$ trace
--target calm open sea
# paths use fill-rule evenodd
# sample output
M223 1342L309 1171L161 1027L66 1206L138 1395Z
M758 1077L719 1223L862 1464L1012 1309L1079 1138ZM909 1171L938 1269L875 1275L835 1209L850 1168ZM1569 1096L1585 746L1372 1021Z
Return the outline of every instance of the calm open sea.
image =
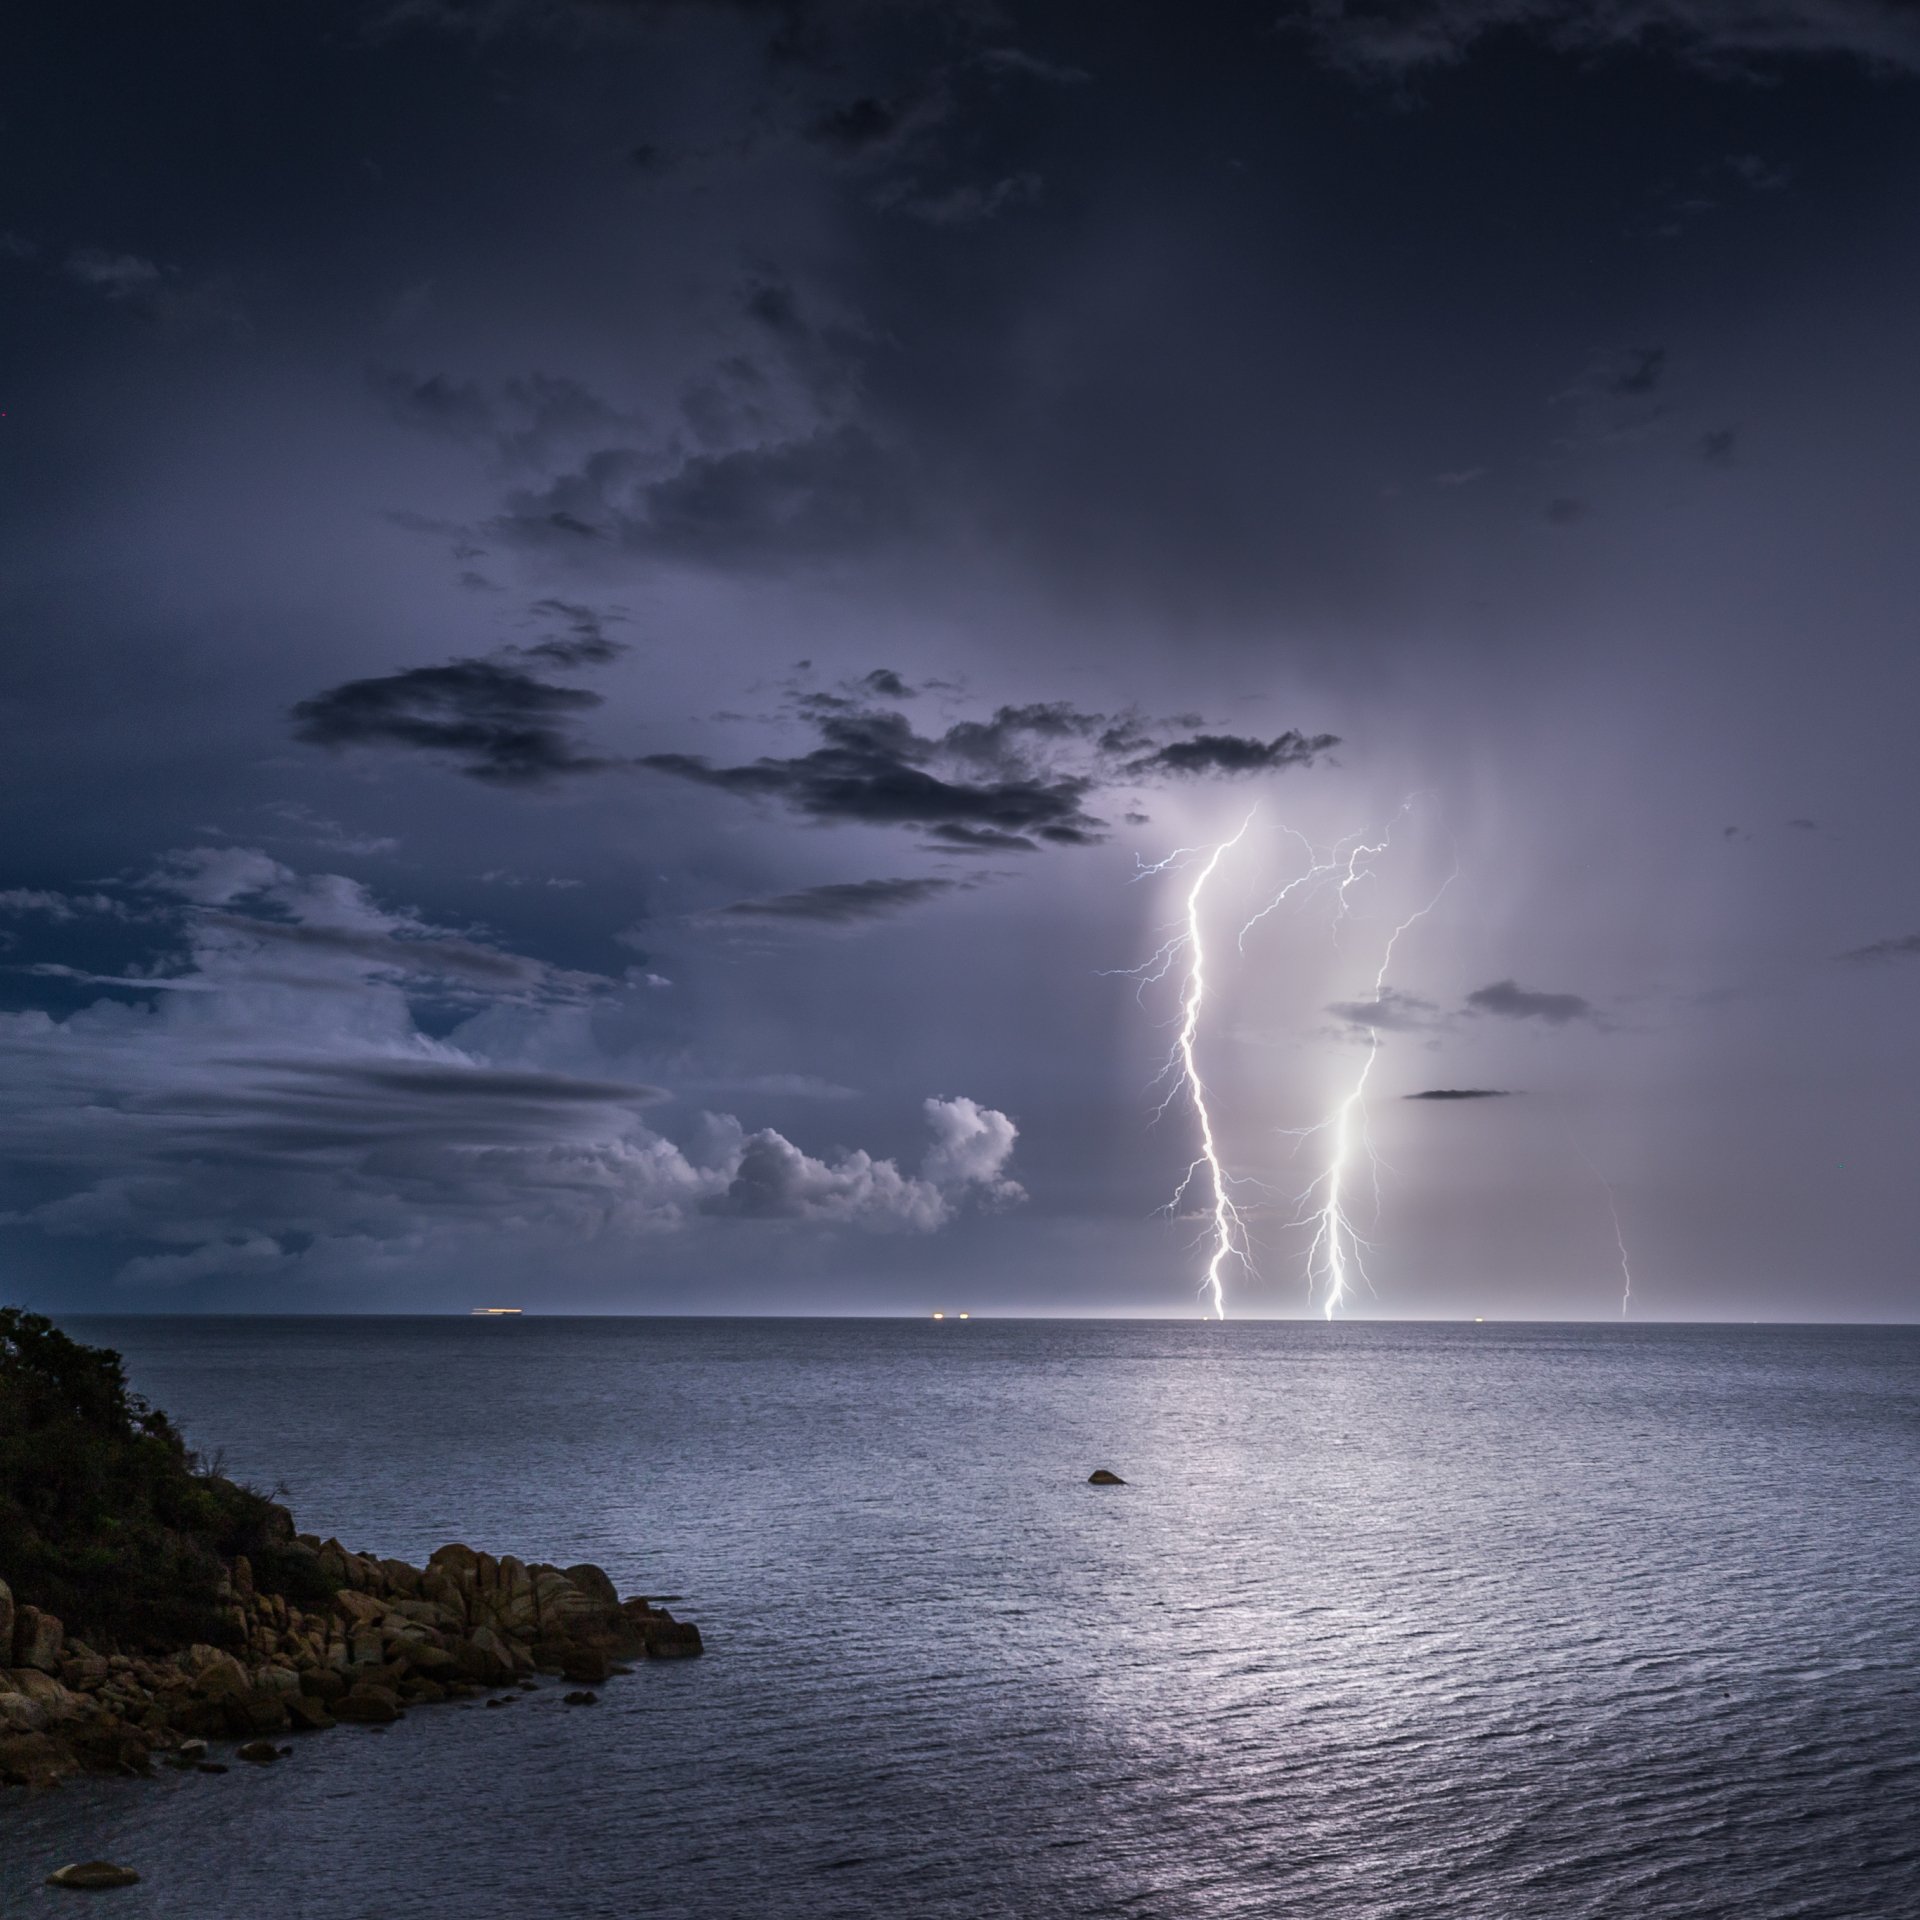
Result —
M705 1660L648 1665L571 1711L553 1684L502 1712L418 1708L396 1727L310 1736L276 1768L93 1784L0 1801L0 1912L66 1910L39 1879L61 1861L100 1855L138 1867L143 1885L102 1899L124 1920L837 1917L1312 1916L1311 1920L1920 1916L1920 1331L1404 1325L337 1319L75 1323L127 1353L135 1383L243 1478L287 1485L302 1526L413 1561L450 1538L528 1558L601 1561L624 1592L681 1595L707 1637ZM1102 1465L1131 1483L1108 1491L1083 1484Z

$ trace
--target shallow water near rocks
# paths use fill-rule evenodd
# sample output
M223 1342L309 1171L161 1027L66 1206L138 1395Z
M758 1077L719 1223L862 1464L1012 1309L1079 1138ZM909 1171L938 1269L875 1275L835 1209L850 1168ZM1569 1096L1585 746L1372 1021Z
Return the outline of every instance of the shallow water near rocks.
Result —
M447 1706L301 1739L277 1765L0 1796L0 1912L64 1909L83 1897L39 1884L61 1862L106 1857L140 1869L139 1887L89 1897L126 1919L595 1916L1313 1916L1318 1920L1739 1915L1748 1920L1920 1913L1920 1331L1390 1325L391 1319L76 1322L127 1354L135 1384L242 1478L287 1486L301 1526L415 1561L449 1538L529 1558L600 1561L624 1592L682 1595L710 1650L702 1661L645 1663L573 1708L556 1680L496 1711Z

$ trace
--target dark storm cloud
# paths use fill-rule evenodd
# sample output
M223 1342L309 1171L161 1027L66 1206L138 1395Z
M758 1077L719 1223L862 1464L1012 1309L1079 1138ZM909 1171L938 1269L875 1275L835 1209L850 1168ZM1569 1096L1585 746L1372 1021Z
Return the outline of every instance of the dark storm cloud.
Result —
M1613 381L1613 390L1618 394L1638 396L1649 394L1657 389L1664 375L1668 354L1664 347L1629 349L1625 357L1626 365Z
M908 686L897 673L889 669L875 669L864 676L860 684L875 696L884 698L901 699L914 697L916 690Z
M1475 1012L1514 1020L1537 1019L1556 1026L1579 1020L1595 1020L1597 1011L1588 1000L1576 994L1535 991L1523 988L1514 980L1506 979L1469 993L1466 999L1467 1008Z
M1510 1097L1510 1090L1477 1088L1437 1088L1423 1090L1402 1096L1405 1100L1437 1102L1469 1101Z
M663 476L654 457L625 449L604 449L546 485L513 494L494 531L522 547L561 549L581 539L603 540L629 554L717 566L765 566L821 558L865 548L905 528L911 515L895 464L869 430L845 423L789 440L691 457Z
M1232 735L1200 734L1186 740L1171 743L1133 762L1130 770L1141 775L1161 773L1189 776L1211 774L1242 775L1310 765L1317 755L1340 743L1337 736L1326 734L1309 737L1291 729L1268 741Z
M1084 777L971 782L942 779L892 753L860 744L832 744L792 759L765 758L746 766L715 768L698 755L666 754L647 756L640 763L656 771L745 796L772 798L815 820L976 831L983 828L1002 836L993 843L1004 847L1021 834L1060 844L1091 844L1104 837L1104 823L1087 812L1084 804L1093 783Z
M626 651L626 644L611 637L605 630L609 622L625 619L623 614L601 612L585 604L549 597L534 602L529 611L537 618L557 620L567 629L563 635L513 649L520 655L565 668L608 664Z
M453 757L467 776L499 786L534 788L564 776L599 771L610 763L582 752L566 722L602 704L602 696L589 690L553 685L513 668L485 660L465 659L349 682L303 700L291 710L296 739L332 749L360 746L406 749Z
M437 373L422 376L390 368L374 368L367 374L372 390L394 420L410 428L485 447L504 466L542 465L578 440L641 428L640 419L609 404L577 380L536 371L489 383Z
M859 156L895 140L907 120L907 108L865 95L830 108L817 117L807 129L807 137L838 155Z
M1488 36L1519 31L1568 53L1651 48L1718 72L1741 71L1752 63L1796 56L1847 56L1871 65L1920 72L1920 17L1906 0L1389 0L1356 8L1344 0L1284 0L1282 21L1308 34L1331 63L1355 74L1394 79L1463 60Z
M1088 846L1106 838L1107 823L1089 809L1097 792L1129 780L1242 776L1306 766L1337 737L1288 731L1268 741L1206 732L1159 743L1140 717L1087 711L1062 701L1001 706L986 720L958 720L938 736L921 735L901 711L861 705L853 695L813 689L793 697L788 711L813 729L821 744L808 752L722 767L695 753L659 752L631 762L584 752L567 721L602 702L598 693L547 683L499 660L465 659L346 683L299 702L292 711L296 739L330 748L373 747L451 757L466 775L500 786L535 788L561 778L632 765L743 796L770 799L811 820L919 827L947 852L1034 851L1039 843ZM602 630L606 616L580 603L549 598L534 604L534 613L568 620L568 636L508 651L569 665L602 663L620 650ZM854 684L864 691L912 693L892 670L876 669Z
M1060 742L1104 736L1111 724L1106 715L1084 712L1063 701L999 707L987 722L959 721L948 729L940 743L949 753L976 765L1006 769L1023 765L1025 754L1035 740Z
M983 854L1005 851L1031 852L1037 850L1037 842L1018 834L951 823L942 823L929 829L928 850L950 853Z
M1733 427L1708 430L1698 440L1698 450L1701 457L1708 465L1722 467L1732 464L1738 437L1738 430Z
M1845 960L1855 962L1874 962L1892 959L1920 958L1920 933L1889 937L1849 951L1839 956Z
M639 763L655 771L747 796L772 799L813 820L921 827L948 852L1032 851L1038 842L1090 845L1106 837L1107 823L1088 809L1096 793L1127 781L1160 778L1231 777L1307 765L1336 738L1288 732L1268 741L1205 733L1160 744L1138 716L1091 712L1062 701L1001 706L985 721L957 721L939 736L921 736L904 713L858 706L845 695L819 692L799 695L793 710L816 729L822 745L804 754L718 768L702 756L663 752Z
M963 888L964 882L939 878L895 878L824 884L780 895L738 901L715 911L714 918L845 926L879 919Z
M786 758L767 757L746 766L715 767L699 756L664 754L649 756L641 763L659 772L747 796L769 797L816 821L898 825L999 834L998 847L1014 837L1087 845L1104 837L1105 825L1085 808L1096 781L1087 772L1051 778L1035 767L1013 770L1007 756L1010 742L1022 733L1056 734L1068 724L1052 709L1025 710L1035 717L1023 722L1015 710L1003 708L991 723L960 723L957 744L918 736L904 715L878 710L825 714L814 721L824 744L807 754ZM976 778L952 767L945 777L927 768L941 759L962 764L987 762L1003 772L1004 778Z
M484 987L504 989L536 986L550 971L535 961L448 935L427 938L399 938L377 931L277 921L254 915L209 911L199 916L201 926L239 936L263 948L300 951L311 955L349 958L371 968L420 977L438 977ZM312 984L331 984L321 975Z
M670 1097L664 1089L640 1083L595 1080L551 1072L491 1068L434 1061L263 1061L239 1063L384 1095L425 1099L456 1098L463 1100L521 1102L564 1105L596 1104L622 1106L654 1104Z

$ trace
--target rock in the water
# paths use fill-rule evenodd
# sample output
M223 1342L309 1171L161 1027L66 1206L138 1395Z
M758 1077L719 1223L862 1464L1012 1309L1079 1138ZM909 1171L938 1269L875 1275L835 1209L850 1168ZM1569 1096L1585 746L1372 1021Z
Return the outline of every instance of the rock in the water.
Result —
M590 1563L581 1563L564 1569L564 1576L572 1585L593 1597L604 1609L617 1610L620 1604L618 1592L609 1576L599 1567Z
M573 1706L598 1704L598 1695L590 1690L581 1689L568 1692L563 1697L564 1703Z
M562 1677L577 1685L592 1685L604 1683L609 1676L609 1664L605 1653L596 1649L575 1649L569 1651L562 1664Z
M286 1704L290 1725L294 1731L310 1731L325 1730L335 1725L335 1720L322 1701L304 1694L288 1697Z
M36 1789L54 1783L75 1771L76 1764L70 1751L44 1730L0 1735L0 1784L29 1786Z
M703 1652L703 1644L697 1626L690 1622L679 1622L660 1612L646 1620L643 1628L645 1652L651 1658L676 1658L697 1656Z
M290 1718L285 1696L263 1688L228 1698L223 1704L227 1731L234 1737L243 1738L282 1732L289 1728Z
M91 1861L66 1865L48 1876L46 1885L82 1889L107 1889L137 1884L141 1876L133 1869L103 1861Z
M372 1724L390 1723L398 1719L401 1711L398 1696L388 1688L362 1682L332 1706L332 1712L337 1719Z
M237 1749L236 1757L242 1760L262 1765L275 1763L279 1756L279 1751L271 1740L257 1739L246 1742Z
M1087 1484L1101 1486L1118 1486L1127 1484L1121 1477L1106 1469L1102 1468L1094 1471L1089 1477Z

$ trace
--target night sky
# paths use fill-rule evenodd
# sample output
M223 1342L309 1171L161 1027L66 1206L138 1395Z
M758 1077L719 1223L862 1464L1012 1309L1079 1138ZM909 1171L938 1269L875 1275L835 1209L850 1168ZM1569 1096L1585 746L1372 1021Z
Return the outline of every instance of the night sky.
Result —
M643 0L220 1L18 10L0 35L0 673L6 789L0 868L0 1294L57 1310L367 1310L1197 1312L1206 1225L1191 1103L1156 1077L1175 1033L1185 956L1153 978L1197 860L1252 819L1206 891L1207 994L1195 1041L1258 1269L1227 1274L1230 1315L1316 1312L1294 1197L1325 1165L1325 1120L1378 1036L1367 1098L1380 1172L1352 1175L1372 1283L1356 1314L1617 1318L1616 1208L1639 1319L1910 1319L1920 1064L1915 715L1920 693L1920 12L1902 0L1275 0L1256 5L645 4ZM1365 878L1303 889L1237 937L1309 857L1357 834Z

